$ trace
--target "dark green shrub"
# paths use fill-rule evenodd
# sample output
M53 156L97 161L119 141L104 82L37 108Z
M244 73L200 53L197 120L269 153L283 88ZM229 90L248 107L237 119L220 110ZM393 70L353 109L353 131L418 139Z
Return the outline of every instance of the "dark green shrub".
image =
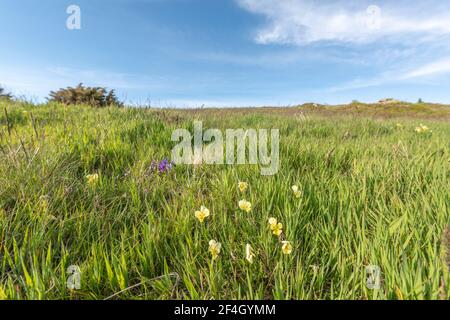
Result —
M6 93L4 88L0 87L0 100L3 100L10 101L14 98L13 97L11 93Z
M114 90L107 91L107 89L102 87L85 87L81 83L76 87L68 87L64 89L60 89L56 92L52 91L50 94L49 102L55 102L62 103L68 105L86 104L90 105L94 107L119 106L123 106L116 96Z

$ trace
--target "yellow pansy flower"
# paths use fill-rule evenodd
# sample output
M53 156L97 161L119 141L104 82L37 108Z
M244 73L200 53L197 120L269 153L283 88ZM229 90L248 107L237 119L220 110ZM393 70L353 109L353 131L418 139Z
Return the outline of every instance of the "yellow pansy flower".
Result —
M251 263L252 265L254 256L253 249L250 244L246 244L246 260L250 263Z
M420 124L420 126L415 128L415 130L417 133L421 133L432 132L428 127L422 124Z
M99 176L97 173L95 174L90 174L86 176L86 177L88 184L93 185L94 185L98 182Z
M221 249L221 243L220 243L215 240L210 240L209 245L209 251L211 254L213 259L216 259L220 253Z
M195 211L195 217L201 222L199 223L203 223L206 217L207 218L210 214L210 213L209 209L202 205L200 211Z
M248 213L250 212L252 208L250 207L252 206L251 203L245 200L241 200L240 202L239 200L239 208L243 211L247 212Z
M294 195L296 198L300 198L302 194L302 192L300 191L298 186L297 185L293 185L295 186L292 186L292 190L294 194Z
M239 190L243 193L247 191L246 190L248 189L248 183L244 182L239 182L238 185Z
M282 241L282 250L283 254L288 255L290 255L292 252L293 248L290 242L288 241Z
M277 221L277 219L272 217L272 218L269 219L270 230L271 229L274 235L279 236L282 234L283 225Z
M277 224L277 219L272 217L270 218L269 219L269 224L272 228L272 226Z

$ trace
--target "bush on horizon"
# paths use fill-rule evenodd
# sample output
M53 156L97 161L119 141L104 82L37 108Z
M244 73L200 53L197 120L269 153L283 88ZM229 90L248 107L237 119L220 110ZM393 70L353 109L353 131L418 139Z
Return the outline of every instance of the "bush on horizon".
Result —
M98 107L117 106L122 107L123 103L119 101L116 95L114 89L109 91L103 87L86 87L81 82L78 86L74 87L62 88L57 91L51 91L48 100L50 102L55 102L64 104L69 105L73 105L86 104L94 107Z
M14 98L13 97L11 93L7 93L4 88L0 86L0 100L3 100L10 101Z

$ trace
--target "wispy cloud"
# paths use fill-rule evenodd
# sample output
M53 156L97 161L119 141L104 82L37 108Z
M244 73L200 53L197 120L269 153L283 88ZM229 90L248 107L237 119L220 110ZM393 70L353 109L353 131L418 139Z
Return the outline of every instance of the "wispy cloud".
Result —
M330 88L330 91L334 92L341 91L345 91L364 88L379 86L414 80L433 80L437 77L450 74L450 58L446 58L417 67L400 70L392 70L386 71L374 77L365 79L357 79L341 85Z
M431 63L425 65L408 72L400 76L400 79L404 80L417 78L428 77L439 75L450 74L450 58L445 59L441 60Z
M374 10L367 10L371 3L367 1L343 0L333 1L325 0L321 1L307 0L237 0L239 5L250 12L265 16L268 24L258 30L254 40L261 44L278 43L302 45L315 42L324 41L354 43L364 43L376 41L383 38L400 38L405 41L426 41L444 35L450 35L450 3L436 0L426 1L415 1L412 7L410 1L388 1L378 2L380 11Z
M254 41L260 44L288 44L298 46L303 50L322 44L318 53L328 53L333 46L353 59L366 62L365 66L348 76L354 78L325 90L331 92L348 91L364 88L408 83L413 84L438 84L440 77L450 75L450 18L450 2L435 0L419 0L414 2L402 0L393 1L379 0L375 2L371 0L320 0L236 0L239 5L249 12L263 16L265 20L264 24L255 30Z

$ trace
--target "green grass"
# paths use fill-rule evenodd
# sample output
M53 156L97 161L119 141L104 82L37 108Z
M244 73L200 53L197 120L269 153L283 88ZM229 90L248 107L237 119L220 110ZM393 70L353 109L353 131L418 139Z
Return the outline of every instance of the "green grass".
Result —
M412 113L399 119L383 120L365 116L341 116L325 117L318 112L299 117L300 107L278 112L247 110L164 111L108 108L99 110L81 106L67 107L56 105L38 106L0 103L0 299L223 299L450 299L447 243L442 235L450 223L449 210L450 124L443 120L421 119ZM178 166L168 174L158 175L150 171L151 161L170 157L173 144L169 139L174 128L191 128L195 119L203 119L205 128L280 128L280 172L272 177L261 177L258 166ZM273 216L284 224L284 236L293 243L292 255L283 255L279 239L270 232L267 219ZM366 287L365 267L369 265L378 265L383 273L381 290L371 290ZM66 289L67 269L72 264L81 268L81 290ZM212 238L223 244L219 259L212 260L207 247ZM211 216L201 225L193 215L203 204L211 210ZM244 197L254 206L250 214L239 211L238 203ZM245 245L251 243L256 255L252 265L245 260ZM87 183L86 174L99 173L98 185L92 187ZM419 135L413 129L422 122L434 132ZM248 181L249 189L243 196L236 187L239 181ZM290 189L293 184L299 185L304 195L297 200Z

